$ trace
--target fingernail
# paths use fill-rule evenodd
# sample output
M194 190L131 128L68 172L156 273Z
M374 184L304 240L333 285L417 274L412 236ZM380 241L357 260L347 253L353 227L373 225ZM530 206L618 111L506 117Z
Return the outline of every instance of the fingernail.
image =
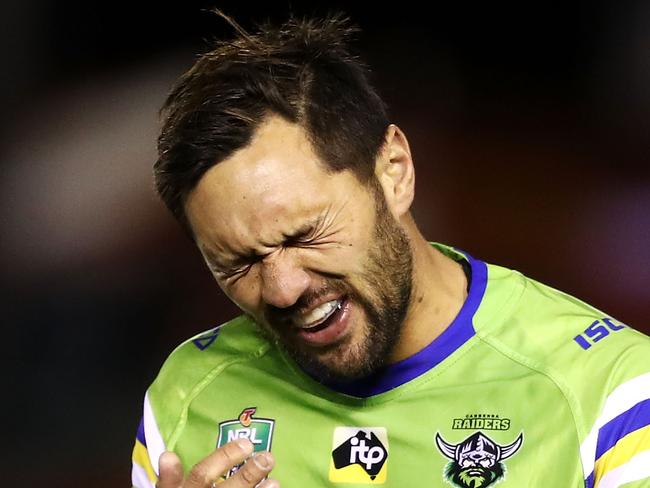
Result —
M252 445L250 441L248 439L244 438L240 438L235 441L239 448L243 450L244 452L248 452L251 451L251 447Z
M270 467L270 463L268 457L265 453L261 452L256 454L252 458L256 465L261 469L266 470Z

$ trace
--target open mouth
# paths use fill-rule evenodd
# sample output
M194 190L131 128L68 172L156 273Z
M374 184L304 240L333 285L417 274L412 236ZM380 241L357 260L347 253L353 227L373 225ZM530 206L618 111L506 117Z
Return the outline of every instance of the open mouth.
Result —
M322 304L315 308L299 320L295 320L294 323L300 329L308 331L316 331L326 327L329 320L336 312L341 310L343 301L344 299L340 298Z
M305 342L315 346L332 344L347 330L349 310L349 304L346 297L341 297L320 305L298 320L294 320L294 329L299 337Z

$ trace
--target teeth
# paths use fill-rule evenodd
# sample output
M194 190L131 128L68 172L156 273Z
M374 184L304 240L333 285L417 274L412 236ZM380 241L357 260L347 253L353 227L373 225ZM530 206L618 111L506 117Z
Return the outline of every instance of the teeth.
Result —
M303 328L309 328L318 325L328 318L333 312L341 307L341 300L332 300L317 307L305 315L296 317L293 319L296 326Z

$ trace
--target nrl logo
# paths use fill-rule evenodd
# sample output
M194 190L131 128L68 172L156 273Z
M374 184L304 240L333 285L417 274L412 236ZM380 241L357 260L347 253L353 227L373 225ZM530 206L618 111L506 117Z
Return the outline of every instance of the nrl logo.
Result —
M256 412L256 407L250 407L242 410L237 420L228 420L219 424L219 434L217 443L217 447L221 447L227 443L240 438L247 438L254 445L254 452L263 451L270 451L274 426L274 420L252 417ZM225 476L227 478L233 475L243 465L239 465L231 469Z
M501 462L516 454L523 442L523 433L521 433L513 443L503 446L496 443L479 431L470 436L457 445L446 442L437 432L435 440L440 451L451 460L445 468L444 475L447 481L454 486L460 488L485 488L501 480L505 474L505 465Z

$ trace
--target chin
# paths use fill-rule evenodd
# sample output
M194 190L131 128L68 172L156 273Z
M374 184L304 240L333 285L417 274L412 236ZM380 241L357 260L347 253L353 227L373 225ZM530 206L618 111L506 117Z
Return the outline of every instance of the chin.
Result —
M385 361L381 361L376 357L368 353L369 345L364 341L357 343L348 340L330 347L327 351L313 352L299 355L300 357L293 356L299 366L313 376L324 382L347 382L363 378L371 375L384 365Z

